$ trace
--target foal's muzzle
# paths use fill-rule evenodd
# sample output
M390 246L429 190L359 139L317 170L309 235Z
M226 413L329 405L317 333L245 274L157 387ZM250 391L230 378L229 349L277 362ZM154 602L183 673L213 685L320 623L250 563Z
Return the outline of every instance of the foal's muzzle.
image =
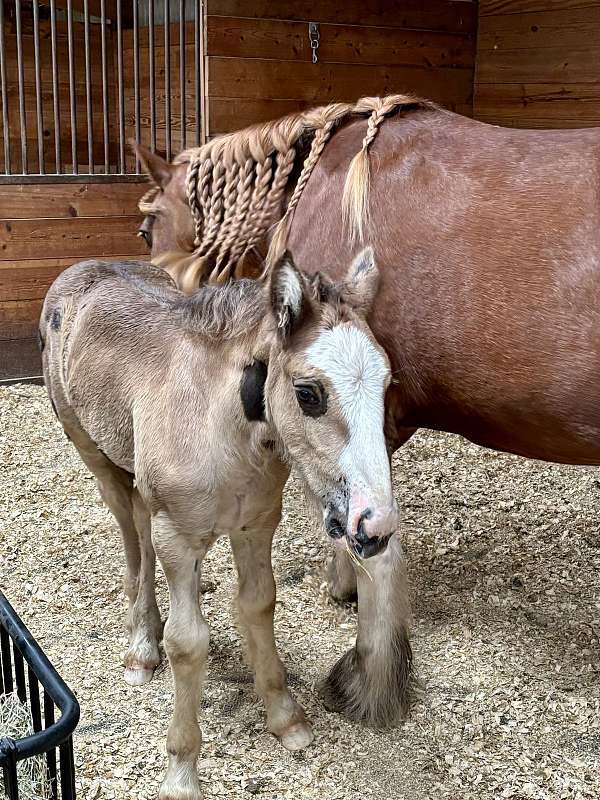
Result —
M360 558L367 559L383 552L386 548L393 532L392 528L389 533L374 535L368 533L367 527L373 516L372 512L368 509L361 515L355 533L349 534L347 528L347 516L331 509L327 513L325 523L326 531L331 538L339 540L346 536L351 550Z

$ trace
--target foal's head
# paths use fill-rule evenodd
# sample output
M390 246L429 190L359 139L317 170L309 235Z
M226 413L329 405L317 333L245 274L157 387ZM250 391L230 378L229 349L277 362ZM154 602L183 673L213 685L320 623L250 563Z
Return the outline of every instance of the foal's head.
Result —
M309 278L296 269L289 254L284 255L273 271L270 284L271 306L277 337L271 351L265 386L265 414L277 432L287 456L302 478L310 495L320 504L328 534L341 541L346 534L354 552L363 557L374 555L383 549L397 525L397 510L392 491L389 461L384 436L384 399L391 375L389 363L385 353L375 340L365 320L377 291L378 273L371 250L367 249L352 263L344 283L334 285L318 275Z

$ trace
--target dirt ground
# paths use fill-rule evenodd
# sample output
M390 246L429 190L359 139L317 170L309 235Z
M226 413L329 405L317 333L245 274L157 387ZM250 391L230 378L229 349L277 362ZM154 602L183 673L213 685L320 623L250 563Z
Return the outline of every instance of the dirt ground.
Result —
M600 797L600 471L592 468L567 468L486 452L456 437L423 431L394 458L395 489L402 511L402 534L408 560L415 621L413 644L423 691L405 724L391 731L366 730L322 709L316 686L324 673L354 640L356 608L337 606L328 599L323 577L328 548L324 535L310 526L297 485L288 486L285 515L276 538L275 567L278 589L276 636L294 690L314 725L316 740L303 754L288 754L264 728L264 713L253 693L232 614L235 579L227 542L220 542L206 561L204 608L211 627L211 655L202 718L204 745L199 770L206 798L291 798L303 800L396 800L530 798L551 799ZM53 417L42 387L18 386L0 389L0 585L80 699L83 716L75 738L79 798L83 800L144 800L154 798L165 766L164 739L172 704L170 668L163 664L150 685L131 689L122 679L125 603L121 587L122 559L119 535L89 476ZM167 611L165 581L159 574L159 603Z

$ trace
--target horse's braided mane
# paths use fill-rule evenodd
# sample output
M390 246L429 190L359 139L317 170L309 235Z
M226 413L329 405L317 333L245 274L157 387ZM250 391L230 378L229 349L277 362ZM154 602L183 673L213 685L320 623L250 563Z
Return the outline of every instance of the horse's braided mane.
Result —
M382 98L366 97L353 104L337 103L289 115L280 119L217 137L201 147L186 150L176 157L173 163L187 163L187 200L194 219L196 235L194 256L178 283L186 291L206 280L219 283L239 274L243 257L274 227L267 258L267 273L284 251L291 221L303 191L332 133L343 123L357 117L368 117L367 130L360 150L351 161L344 188L342 207L344 225L352 241L362 240L369 217L369 150L385 117L408 108L435 109L434 103L405 95L393 95ZM283 199L298 156L307 150L307 154L282 217Z

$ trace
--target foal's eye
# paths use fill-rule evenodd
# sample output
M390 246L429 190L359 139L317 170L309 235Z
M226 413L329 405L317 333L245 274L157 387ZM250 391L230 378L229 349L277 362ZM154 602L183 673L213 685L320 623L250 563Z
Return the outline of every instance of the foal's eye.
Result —
M316 417L324 414L327 410L327 397L324 389L321 383L317 381L305 382L307 381L296 381L294 387L298 403L305 414L309 416Z

